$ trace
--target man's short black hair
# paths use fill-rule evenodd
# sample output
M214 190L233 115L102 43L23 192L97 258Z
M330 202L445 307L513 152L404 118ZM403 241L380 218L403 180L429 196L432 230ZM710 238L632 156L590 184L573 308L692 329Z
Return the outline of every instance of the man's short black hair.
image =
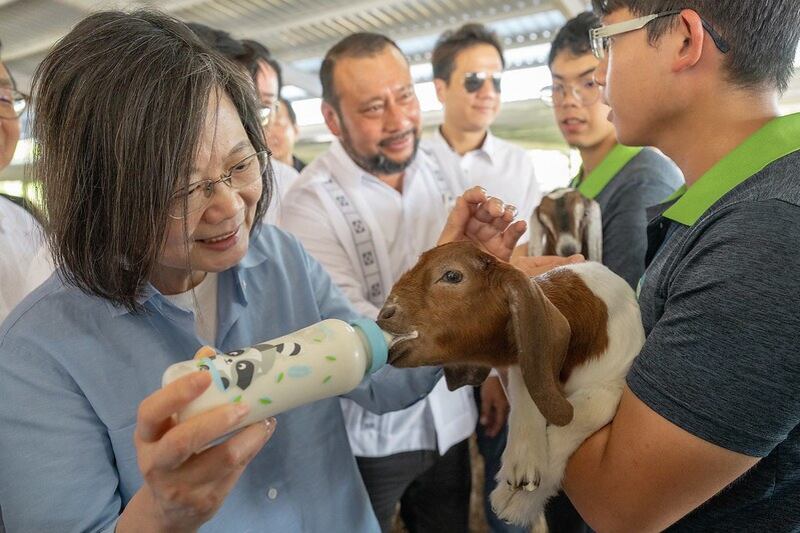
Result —
M557 33L551 45L548 60L548 66L551 66L557 55L563 51L566 51L573 56L581 56L592 52L591 44L589 36L590 30L601 25L600 19L593 12L584 12L569 20Z
M350 35L341 40L327 52L320 68L320 79L322 87L322 99L338 110L338 99L334 85L334 68L337 61L346 58L358 58L371 57L380 53L386 48L390 46L400 51L400 49L395 42L385 35L368 32L359 32Z
M475 23L468 23L453 31L444 32L437 41L432 54L433 75L435 79L441 79L449 83L451 75L455 67L455 59L460 52L468 48L481 44L489 45L495 48L500 56L501 64L505 69L505 63L502 47L496 33L481 24Z
M282 69L280 65L272 55L269 49L260 43L250 39L245 39L240 41L249 53L252 60L250 71L251 76L255 82L256 77L258 70L258 60L263 61L271 67L276 73L278 84L278 94L283 86Z
M287 111L288 116L292 125L297 127L297 120L295 111L293 109L291 102L286 99L282 97L278 99L280 100L280 105L285 107Z
M717 31L730 46L730 50L725 57L725 64L730 82L743 88L773 87L785 92L794 70L794 60L800 33L800 2L795 0L592 0L595 12L603 16L625 7L637 17L677 9L693 9ZM647 29L650 40L654 42L677 22L677 17L666 17L648 24Z

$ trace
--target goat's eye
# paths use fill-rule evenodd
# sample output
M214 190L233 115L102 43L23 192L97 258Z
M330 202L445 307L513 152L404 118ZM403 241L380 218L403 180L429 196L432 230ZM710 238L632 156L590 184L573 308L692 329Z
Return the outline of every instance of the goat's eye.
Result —
M460 283L463 279L463 274L458 271L452 271L452 270L444 273L441 279L447 283L455 284Z

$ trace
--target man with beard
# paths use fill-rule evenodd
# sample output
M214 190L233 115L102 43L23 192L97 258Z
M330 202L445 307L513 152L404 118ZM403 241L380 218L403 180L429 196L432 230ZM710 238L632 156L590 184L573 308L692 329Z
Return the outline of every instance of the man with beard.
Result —
M285 199L281 227L296 235L312 255L321 262L358 311L375 319L392 285L417 259L420 253L436 245L454 195L434 161L418 149L420 130L420 109L407 61L395 43L381 34L357 33L342 40L327 53L320 70L323 93L322 111L329 129L336 138L329 150L306 167ZM390 531L397 502L401 502L401 516L410 531L468 531L470 472L467 439L475 427L477 416L471 390L448 391L443 379L428 397L406 410L377 417L346 400L342 401L350 442L382 531Z

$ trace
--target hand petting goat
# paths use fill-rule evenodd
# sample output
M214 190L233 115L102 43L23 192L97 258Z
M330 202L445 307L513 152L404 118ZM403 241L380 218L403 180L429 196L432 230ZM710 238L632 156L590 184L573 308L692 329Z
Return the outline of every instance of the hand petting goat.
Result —
M525 221L513 221L516 214L516 207L497 198L487 196L486 191L480 187L474 187L464 192L457 200L438 241L439 245L459 241L469 241L485 251L525 272L529 276L536 276L558 266L582 262L584 258L579 254L566 258L554 256L528 257L512 257L518 241L525 232L527 225Z

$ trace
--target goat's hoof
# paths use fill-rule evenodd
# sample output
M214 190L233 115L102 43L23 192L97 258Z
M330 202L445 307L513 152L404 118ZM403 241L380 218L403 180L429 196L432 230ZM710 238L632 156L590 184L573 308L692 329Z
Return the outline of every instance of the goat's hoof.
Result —
M527 492L533 492L539 487L540 483L540 477L537 473L534 479L529 481L526 477L516 482L512 483L512 481L507 479L506 482L510 491L514 491L523 490Z

